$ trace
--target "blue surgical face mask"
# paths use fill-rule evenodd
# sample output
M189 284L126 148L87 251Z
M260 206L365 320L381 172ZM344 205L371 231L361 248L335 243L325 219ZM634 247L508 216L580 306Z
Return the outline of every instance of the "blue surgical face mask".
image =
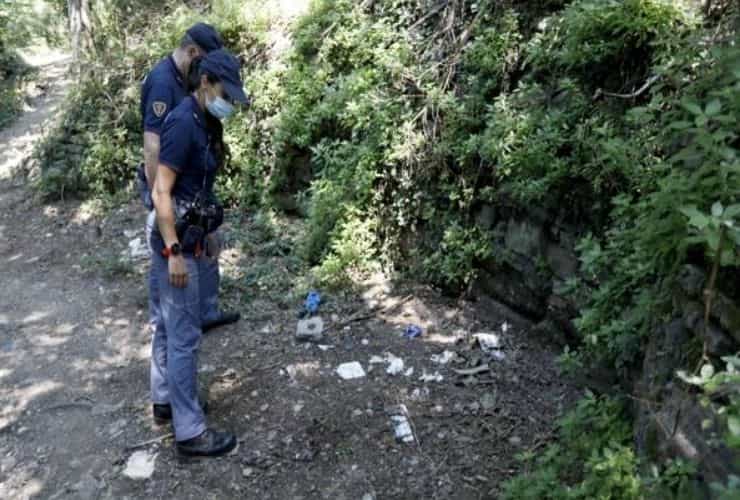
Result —
M221 97L219 96L212 99L207 99L206 106L207 109L211 115L220 120L222 120L228 117L232 114L234 110L234 106Z

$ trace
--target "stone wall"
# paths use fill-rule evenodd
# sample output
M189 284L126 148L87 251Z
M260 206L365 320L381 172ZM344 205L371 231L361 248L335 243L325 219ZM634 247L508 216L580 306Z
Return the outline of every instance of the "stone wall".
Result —
M546 339L562 345L575 338L575 330L572 321L577 316L578 306L559 292L568 279L577 275L579 264L575 246L580 236L578 227L551 218L543 211L534 209L526 214L503 210L492 206L484 206L478 211L477 224L493 233L493 253L491 258L484 262L474 289L505 304L535 323L534 332Z
M740 454L723 446L722 436L726 431L711 409L702 405L695 390L680 381L675 375L678 370L692 371L706 344L707 352L717 367L723 366L719 358L740 351L740 304L720 291L714 300L709 323L705 329L703 296L707 275L701 268L688 264L682 269L674 295L671 319L658 326L647 340L642 366L631 381L620 380L622 388L630 392L634 400L635 427L634 432L636 449L648 462L680 457L696 463L698 474L695 489L699 497L711 497L707 485L712 482L725 480L729 474L739 475ZM573 323L580 305L557 292L568 279L577 276L579 264L575 247L581 235L578 227L550 218L543 212L535 210L525 214L510 212L491 206L483 206L478 213L477 224L493 233L494 256L483 264L474 289L479 295L487 296L510 307L534 323L529 333L561 345L578 341ZM610 377L589 376L588 385L597 391L610 391L617 382L616 373L608 369Z

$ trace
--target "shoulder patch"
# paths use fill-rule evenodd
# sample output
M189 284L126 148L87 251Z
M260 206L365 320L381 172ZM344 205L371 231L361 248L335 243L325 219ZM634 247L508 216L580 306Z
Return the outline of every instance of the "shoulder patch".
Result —
M167 109L167 105L165 102L159 101L154 101L152 105L152 108L154 113L157 117L161 117L166 111Z

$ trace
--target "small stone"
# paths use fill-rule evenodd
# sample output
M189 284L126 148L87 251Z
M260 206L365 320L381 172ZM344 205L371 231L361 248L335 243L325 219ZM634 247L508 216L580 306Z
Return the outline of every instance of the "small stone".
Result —
M514 446L520 446L522 441L521 438L517 436L513 436L509 438L509 443Z
M246 478L252 476L254 473L254 469L251 467L244 467L242 471L242 476Z
M268 407L269 409L269 404L265 403L267 404L263 404L260 408L260 411L263 412L267 411Z

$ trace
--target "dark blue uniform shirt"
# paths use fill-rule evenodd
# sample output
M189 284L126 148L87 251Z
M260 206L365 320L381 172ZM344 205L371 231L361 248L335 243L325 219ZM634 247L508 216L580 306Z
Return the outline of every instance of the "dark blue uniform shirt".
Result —
M217 168L217 160L210 146L210 135L206 127L204 112L200 108L197 102L192 96L188 96L173 110L168 115L161 129L159 163L160 167L168 168L176 172L177 176L171 192L175 203L193 201L197 193L204 189L207 197L212 199L213 187ZM152 231L151 242L153 250L159 252L164 248L164 243L158 230Z
M200 108L197 102L192 96L188 96L170 113L165 121L160 138L160 145L159 164L171 169L177 173L176 181L171 194L179 201L192 201L197 193L205 188L205 193L212 194L217 166L217 160L210 146L210 135L206 127L204 112Z
M145 131L161 134L161 130L165 119L168 115L187 95L186 85L182 76L179 72L171 55L157 63L147 76L142 86L141 103L142 126Z

